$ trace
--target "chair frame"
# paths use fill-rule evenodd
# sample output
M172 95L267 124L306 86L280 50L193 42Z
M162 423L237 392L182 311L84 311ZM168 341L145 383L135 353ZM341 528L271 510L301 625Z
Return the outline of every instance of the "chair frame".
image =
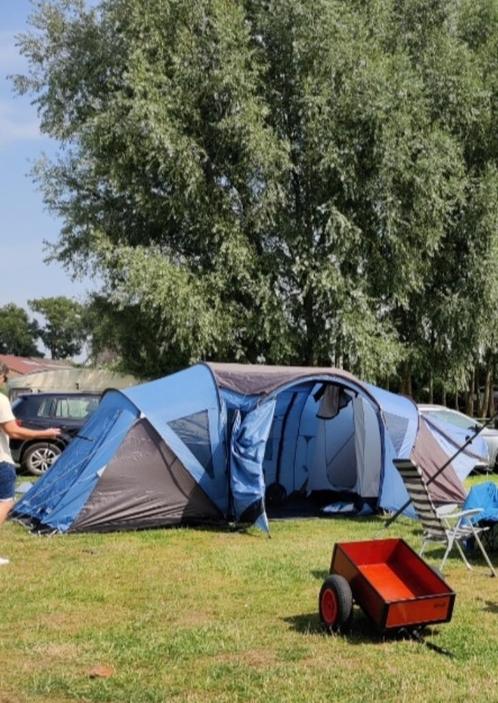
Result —
M442 543L447 545L439 570L441 574L448 558L455 545L468 570L473 568L469 562L460 543L473 537L490 569L492 577L498 576L478 534L486 531L490 527L476 527L470 518L476 517L483 509L477 508L462 510L455 504L436 507L430 495L420 467L409 460L396 459L394 463L404 483L423 528L423 542L419 554L423 555L426 548L430 543Z

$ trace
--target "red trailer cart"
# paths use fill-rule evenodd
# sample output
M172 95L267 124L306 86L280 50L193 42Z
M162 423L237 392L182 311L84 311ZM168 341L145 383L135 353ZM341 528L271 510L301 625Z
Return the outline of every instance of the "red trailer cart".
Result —
M353 600L357 603L381 631L395 631L403 628L414 629L430 624L450 622L456 595L444 580L415 552L400 538L334 544L333 552L329 575L322 586L319 597L319 609L321 621L329 631L338 630L348 622L352 613Z

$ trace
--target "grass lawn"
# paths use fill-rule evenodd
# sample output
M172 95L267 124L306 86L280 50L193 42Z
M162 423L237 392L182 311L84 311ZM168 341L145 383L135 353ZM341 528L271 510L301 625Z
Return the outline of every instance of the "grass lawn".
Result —
M6 524L0 532L0 554L11 557L12 564L0 568L1 609L0 630L0 703L95 701L138 703L180 702L315 702L490 701L498 701L498 584L479 559L473 572L468 572L460 559L450 558L445 576L458 595L452 622L428 630L426 639L453 652L451 659L414 642L380 637L357 607L350 634L330 637L320 631L317 613L317 595L327 571L334 542L387 536L402 536L415 547L420 547L420 531L415 522L403 519L382 533L382 519L338 519L273 521L271 538L221 530L177 529L118 534L35 537L16 524ZM109 678L90 678L89 673L97 664L113 669ZM443 552L436 548L428 560L435 565Z

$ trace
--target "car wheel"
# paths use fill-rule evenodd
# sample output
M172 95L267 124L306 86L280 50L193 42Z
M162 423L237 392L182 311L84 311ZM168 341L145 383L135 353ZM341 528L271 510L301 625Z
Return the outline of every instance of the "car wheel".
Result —
M31 475L40 475L46 472L61 453L61 448L56 444L48 442L40 442L32 445L24 452L22 460L22 465Z

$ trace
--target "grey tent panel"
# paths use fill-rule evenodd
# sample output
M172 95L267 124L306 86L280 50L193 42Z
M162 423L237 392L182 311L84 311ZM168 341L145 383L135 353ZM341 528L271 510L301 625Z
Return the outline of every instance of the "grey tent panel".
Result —
M209 420L207 410L188 416L183 417L168 423L169 425L193 454L206 471L210 477L214 476L213 462L209 432Z
M123 529L138 529L201 521L218 521L224 519L220 512L146 419L140 419L131 429L115 455L105 468L99 481L85 506L71 527L71 531L103 531Z
M337 380L343 379L359 385L368 393L367 389L351 374L343 370L334 368L277 366L263 365L250 365L231 363L224 363L206 362L214 376L218 386L245 395L267 394L284 385L295 382L304 382L309 378L320 376L326 376Z
M385 422L397 456L403 444L408 428L408 419L394 415L385 411L384 416Z
M425 479L430 480L448 460L448 456L442 449L426 424L425 419L421 418L416 441L412 451L411 458L414 464L421 466ZM437 503L453 503L462 504L466 497L465 490L451 463L447 467L430 485L430 493L433 500Z

